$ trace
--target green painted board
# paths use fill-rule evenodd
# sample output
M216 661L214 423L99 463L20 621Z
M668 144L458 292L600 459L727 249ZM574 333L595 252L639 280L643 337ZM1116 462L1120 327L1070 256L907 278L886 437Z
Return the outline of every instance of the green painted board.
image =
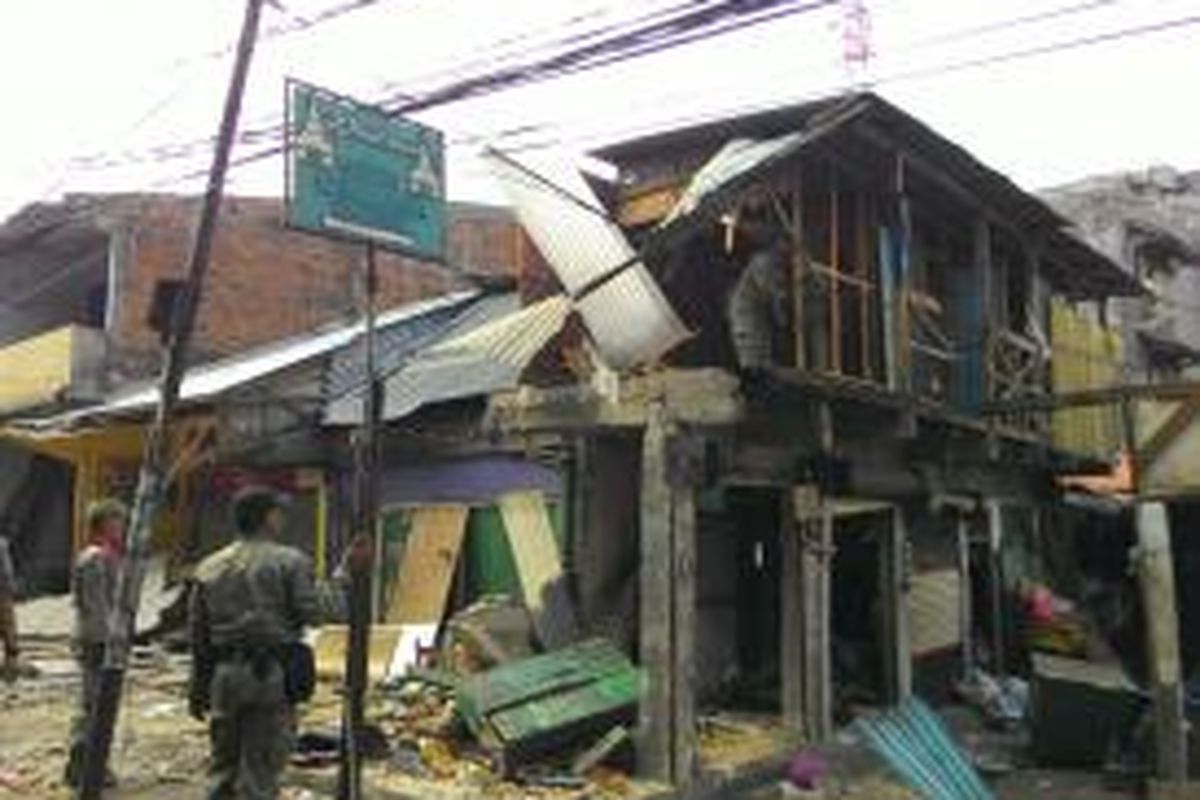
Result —
M536 739L594 720L608 722L614 714L636 708L641 684L639 672L618 648L605 640L592 640L581 644L504 665L466 680L459 695L459 711L476 735L487 734L507 745Z
M443 260L446 250L446 223L444 141L439 131L299 81L287 82L286 163L287 222L290 226L334 237L374 243L415 256Z

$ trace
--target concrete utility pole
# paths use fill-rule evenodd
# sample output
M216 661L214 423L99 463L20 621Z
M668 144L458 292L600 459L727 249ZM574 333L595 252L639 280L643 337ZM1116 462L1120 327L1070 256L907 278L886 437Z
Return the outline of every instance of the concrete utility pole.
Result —
M186 282L174 311L160 384L160 396L156 416L148 432L126 544L127 553L118 576L117 599L110 622L103 670L89 724L89 735L79 796L83 800L100 800L118 712L148 557L152 522L162 502L172 415L178 400L203 283L208 268L227 171L264 0L247 0L244 18L199 221L192 248Z

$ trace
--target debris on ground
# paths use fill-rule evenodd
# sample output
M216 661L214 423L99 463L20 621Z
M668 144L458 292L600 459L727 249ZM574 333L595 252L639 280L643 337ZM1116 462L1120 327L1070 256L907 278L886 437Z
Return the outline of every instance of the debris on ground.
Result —
M458 711L471 731L484 747L509 759L519 759L569 747L584 738L608 731L612 725L633 722L640 694L640 674L624 653L606 640L593 640L506 664L465 678L457 700Z

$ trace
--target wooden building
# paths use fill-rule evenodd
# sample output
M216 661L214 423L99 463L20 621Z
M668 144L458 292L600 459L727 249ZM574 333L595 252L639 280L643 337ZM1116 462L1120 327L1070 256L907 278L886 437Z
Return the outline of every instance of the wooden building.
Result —
M766 711L794 735L820 741L862 706L889 704L915 691L936 700L976 660L1001 673L1012 627L1005 609L1012 576L1027 573L1059 470L1086 471L1090 458L1057 447L1045 414L983 415L991 403L1052 393L1051 299L1080 300L1138 293L1140 287L1114 264L1075 238L1054 211L917 120L869 93L780 109L620 143L597 154L619 167L620 183L600 190L692 335L655 364L612 381L531 387L492 397L487 420L488 434L564 450L572 467L572 565L583 624L607 632L623 597L637 594L639 614L621 619L650 678L641 714L639 760L646 774L687 788L705 773L695 733L702 708ZM730 328L731 295L760 251L781 252L780 273L764 280L767 363L741 361Z

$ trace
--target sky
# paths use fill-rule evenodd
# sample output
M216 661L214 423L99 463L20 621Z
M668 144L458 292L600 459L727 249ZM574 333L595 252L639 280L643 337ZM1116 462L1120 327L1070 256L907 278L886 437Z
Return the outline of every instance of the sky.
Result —
M844 10L835 4L706 42L602 69L431 110L417 117L447 132L451 198L496 202L503 198L475 155L485 141L521 152L552 146L579 152L606 141L746 109L770 107L842 90L862 81L1030 190L1101 173L1164 164L1200 168L1200 1L1180 0L861 0L869 15L872 59L852 77L843 63ZM29 202L53 200L69 191L197 191L211 151L192 147L185 158L165 158L173 147L213 136L232 59L226 54L242 21L242 0L40 0L0 5L0 217ZM443 85L451 75L492 69L521 50L606 21L619 21L666 4L666 0L379 0L370 5L298 32L262 38L253 66L243 114L243 128L270 123L282 115L284 77L296 77L366 100ZM284 171L277 157L232 172L229 192L278 196ZM345 0L279 0L264 10L263 30L291 26ZM1178 21L1183 23L1154 33L1121 33Z

